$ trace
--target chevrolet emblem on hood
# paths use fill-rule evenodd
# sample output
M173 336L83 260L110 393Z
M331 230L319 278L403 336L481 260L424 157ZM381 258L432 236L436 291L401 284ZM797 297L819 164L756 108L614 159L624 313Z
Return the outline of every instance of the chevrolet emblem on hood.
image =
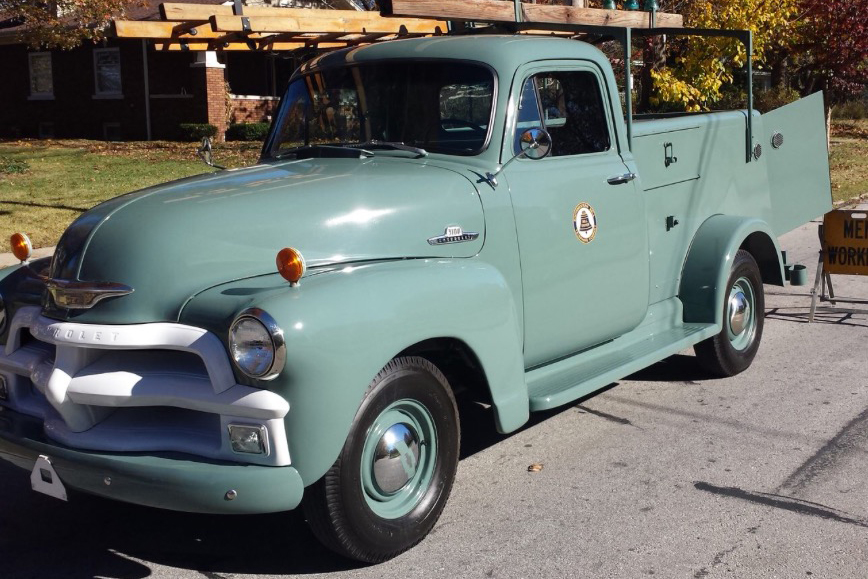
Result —
M446 228L444 235L433 237L427 240L430 245L437 245L453 243L457 243L475 240L479 235L479 233L473 232L466 232L459 226L450 226Z
M99 302L106 298L122 296L132 293L134 289L126 285L114 282L74 282L56 279L46 279L47 290L58 307L70 309L89 309Z

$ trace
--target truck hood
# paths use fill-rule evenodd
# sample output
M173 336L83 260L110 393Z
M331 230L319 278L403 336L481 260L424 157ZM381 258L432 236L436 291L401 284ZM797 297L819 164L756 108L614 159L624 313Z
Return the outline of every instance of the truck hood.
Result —
M276 272L275 259L278 250L291 245L302 253L309 269L344 263L386 259L471 257L480 251L484 237L484 219L479 194L472 182L455 171L426 162L385 156L374 159L338 159L322 158L282 162L188 178L118 197L87 211L66 230L56 249L50 277L70 281L117 282L134 288L133 294L107 299L86 310L65 310L47 300L46 315L92 323L136 323L177 320L184 303L201 290L228 281ZM479 233L477 238L455 243L431 245L429 238L443 236L447 227L459 227L465 232Z

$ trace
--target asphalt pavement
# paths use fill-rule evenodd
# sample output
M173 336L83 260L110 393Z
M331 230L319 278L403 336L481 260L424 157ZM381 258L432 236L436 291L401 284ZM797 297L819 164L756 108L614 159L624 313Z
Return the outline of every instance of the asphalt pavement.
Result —
M529 425L508 437L494 433L491 414L484 410L464 416L462 459L450 501L432 535L411 551L382 565L365 567L337 558L316 543L299 513L238 517L170 513L75 494L67 504L31 491L27 473L2 462L0 471L0 577L225 578L295 576L340 578L521 577L663 577L868 578L868 304L822 304L814 324L807 322L817 258L817 223L811 223L781 238L791 260L809 266L808 287L766 287L765 331L758 356L749 370L730 379L711 379L697 367L689 350L623 380L585 400L533 418ZM868 277L832 277L837 296L868 300ZM527 471L534 462L543 465L539 472Z

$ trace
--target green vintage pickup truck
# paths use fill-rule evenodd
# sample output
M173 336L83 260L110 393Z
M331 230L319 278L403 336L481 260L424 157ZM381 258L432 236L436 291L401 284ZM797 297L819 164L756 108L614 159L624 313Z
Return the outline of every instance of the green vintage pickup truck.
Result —
M500 432L515 431L535 412L566 404L692 345L710 372L728 377L750 366L763 332L763 284L784 285L786 272L776 237L831 208L821 94L764 115L743 111L625 119L609 59L588 43L548 37L473 35L404 40L333 52L307 63L292 78L257 165L193 177L117 197L84 213L63 233L53 257L0 270L0 457L27 470L36 490L65 499L70 489L154 507L206 513L261 513L303 508L313 531L330 549L370 563L394 556L424 539L447 501L458 464L460 433L456 394L490 403ZM26 261L26 238L14 240Z

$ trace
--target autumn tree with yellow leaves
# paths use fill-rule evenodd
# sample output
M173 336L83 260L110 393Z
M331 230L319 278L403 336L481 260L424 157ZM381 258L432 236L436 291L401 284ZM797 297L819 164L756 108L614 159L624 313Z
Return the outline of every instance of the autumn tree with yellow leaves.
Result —
M691 112L711 108L722 96L722 88L734 81L733 72L746 66L747 54L744 45L735 39L721 38L690 37L673 40L667 48L669 66L656 68L650 71L653 81L652 104L678 103ZM685 16L685 25L694 28L753 30L753 58L755 64L762 65L767 54L792 42L795 22L798 16L799 0L691 0L685 1L662 2L664 8L676 10Z

